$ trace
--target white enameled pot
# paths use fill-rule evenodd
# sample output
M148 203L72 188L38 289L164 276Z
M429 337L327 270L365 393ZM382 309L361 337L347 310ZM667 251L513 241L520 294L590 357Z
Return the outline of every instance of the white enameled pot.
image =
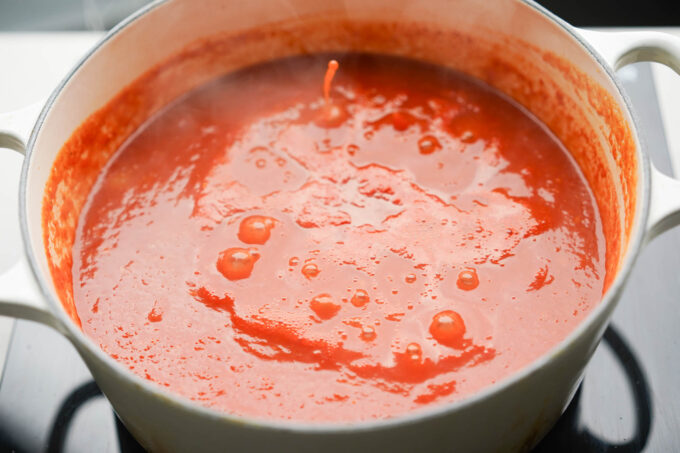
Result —
M26 254L0 278L0 314L37 321L51 326L72 341L125 425L142 444L151 451L273 451L307 452L432 451L493 452L529 450L557 420L576 390L587 362L598 344L640 248L651 238L680 222L680 183L656 171L647 159L630 106L612 71L635 61L659 61L680 72L680 40L661 33L601 33L575 29L532 2L501 0L481 2L474 0L344 0L339 2L302 0L253 0L245 3L232 0L171 0L154 2L116 27L78 64L54 92L37 117L36 107L0 116L0 144L26 154L20 185L20 220ZM245 418L209 410L166 391L132 373L100 350L66 313L50 276L42 220L45 186L60 148L81 123L147 70L200 41L216 36L254 36L253 31L272 27L285 31L285 40L275 33L244 49L234 40L220 51L224 62L207 67L188 66L189 81L158 101L157 109L193 85L243 65L286 54L307 51L367 50L393 53L434 61L477 76L514 97L535 113L565 142L592 180L605 178L609 182L598 199L604 218L609 218L611 265L607 290L600 303L566 339L528 367L470 397L454 403L429 408L393 419L351 423L315 424ZM383 33L362 33L364 23L379 23ZM308 24L318 24L319 33L309 33ZM587 135L590 147L578 146ZM599 161L600 173L588 166Z

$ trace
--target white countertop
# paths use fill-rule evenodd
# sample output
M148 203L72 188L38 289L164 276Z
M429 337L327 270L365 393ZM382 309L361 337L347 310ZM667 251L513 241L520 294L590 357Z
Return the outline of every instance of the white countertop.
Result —
M16 110L34 103L44 101L58 83L85 52L95 44L104 34L96 32L60 32L56 33L0 33L0 113ZM17 218L17 187L22 156L7 150L1 150L0 160L0 211L4 213L0 226L0 271L7 268L21 252L18 229L18 221L10 221ZM659 102L675 175L680 175L680 126L680 95L680 76L664 66L655 64L653 68ZM0 317L0 370L2 369L11 332L12 320ZM655 29L680 35L680 27Z

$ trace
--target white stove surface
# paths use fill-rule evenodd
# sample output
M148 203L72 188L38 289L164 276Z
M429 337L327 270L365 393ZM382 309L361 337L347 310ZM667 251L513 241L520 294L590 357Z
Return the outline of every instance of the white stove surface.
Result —
M0 33L0 113L13 111L35 103L43 103L59 82L82 56L104 35L99 32L54 32L48 33ZM22 248L18 222L18 185L22 156L9 150L0 149L0 210L3 214L0 218L0 273L8 268L17 260ZM680 174L680 127L674 127L680 120L680 76L662 65L654 65L653 69L658 99L675 174ZM0 316L0 376L4 364L14 321ZM655 29L672 33L680 37L680 27ZM619 73L619 77L627 77L626 71L635 68L625 68Z

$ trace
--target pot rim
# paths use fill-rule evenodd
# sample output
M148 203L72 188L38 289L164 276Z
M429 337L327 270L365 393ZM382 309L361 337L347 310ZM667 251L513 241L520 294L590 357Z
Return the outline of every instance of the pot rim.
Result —
M37 261L32 249L27 217L27 180L37 138L47 117L60 94L73 77L103 45L145 15L174 0L155 0L124 19L113 28L75 64L54 90L43 107L28 139L21 175L19 190L19 218L24 250L33 276L38 284L41 295L46 299L48 307L62 329L57 329L77 346L78 352L83 356L83 348L101 362L119 379L124 379L169 404L174 404L195 415L219 422L228 422L256 429L270 429L295 433L336 434L394 428L404 425L419 423L465 409L506 390L530 375L536 373L555 357L571 347L579 337L603 316L609 317L618 300L617 294L621 291L644 242L646 222L649 214L650 190L650 165L648 156L643 151L646 147L639 132L639 123L632 109L630 100L615 76L613 70L585 39L578 33L576 28L532 0L511 0L529 7L557 25L581 45L614 85L623 102L621 106L630 117L638 162L638 200L635 214L636 218L625 257L613 282L598 304L579 325L561 341L534 361L512 374L468 396L452 402L416 409L391 418L345 422L305 422L290 420L280 420L238 415L209 408L182 396L166 390L139 376L108 355L68 317L57 297L51 291L47 277L39 272Z

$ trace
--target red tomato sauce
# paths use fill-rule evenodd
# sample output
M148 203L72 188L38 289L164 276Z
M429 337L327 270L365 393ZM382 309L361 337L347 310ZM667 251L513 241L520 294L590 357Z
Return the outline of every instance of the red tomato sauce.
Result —
M139 375L205 405L232 413L264 418L316 421L351 421L395 416L425 406L464 398L522 368L564 339L597 303L603 291L605 241L595 199L570 155L542 124L508 98L477 81L439 67L386 56L351 54L294 57L244 69L194 90L151 119L118 150L99 177L80 216L73 251L74 299L83 330L105 351ZM340 63L325 100L323 88L327 62L333 57Z

